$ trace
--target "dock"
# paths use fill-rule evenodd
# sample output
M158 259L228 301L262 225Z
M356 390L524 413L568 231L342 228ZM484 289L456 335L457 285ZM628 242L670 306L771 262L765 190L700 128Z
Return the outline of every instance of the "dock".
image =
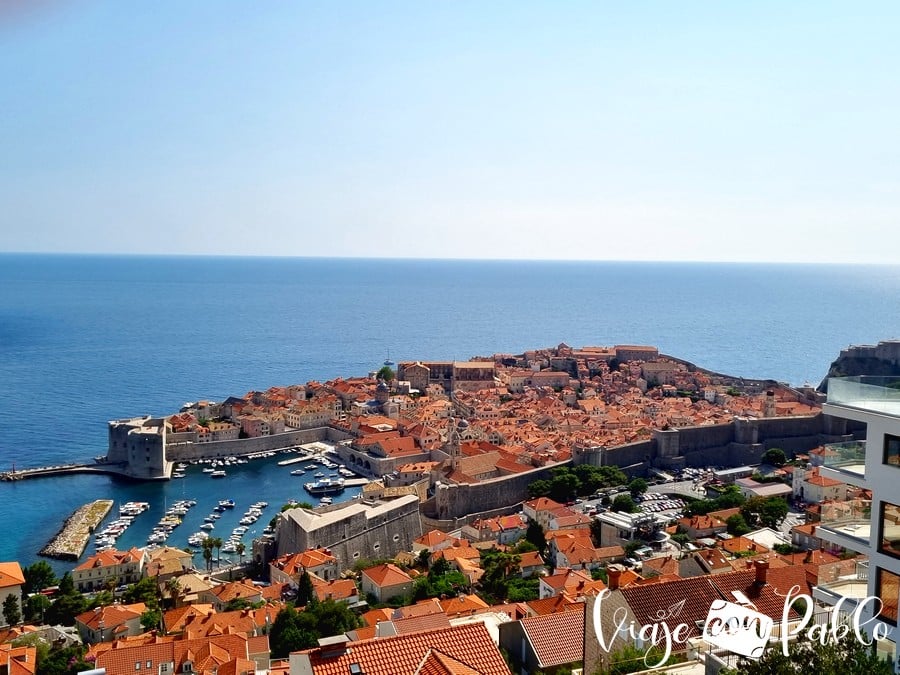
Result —
M348 478L344 480L344 487L356 487L363 486L369 483L371 481L366 478Z
M290 459L278 461L277 463L278 466L286 466L302 462L309 461L311 458L305 455L303 456L295 457Z
M60 465L27 468L0 472L0 481L14 481L35 478L86 473L120 475L128 475L119 465L85 464L64 464Z
M113 500L96 500L77 509L64 523L61 529L47 545L39 552L41 556L64 560L77 561L83 553L93 532L108 514L113 505Z

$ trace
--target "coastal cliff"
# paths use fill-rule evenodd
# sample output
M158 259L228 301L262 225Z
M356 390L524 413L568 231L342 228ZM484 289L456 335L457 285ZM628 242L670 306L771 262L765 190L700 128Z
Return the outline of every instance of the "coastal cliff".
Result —
M841 351L839 356L830 366L827 374L817 389L823 392L827 391L827 381L829 377L867 376L900 376L900 340L881 341L876 345L865 345L851 346Z

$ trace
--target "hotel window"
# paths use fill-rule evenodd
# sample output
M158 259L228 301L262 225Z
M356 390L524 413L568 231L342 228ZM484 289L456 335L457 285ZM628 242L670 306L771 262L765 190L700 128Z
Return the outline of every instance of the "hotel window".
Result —
M896 466L900 466L900 437L885 435L884 446L884 464Z
M900 599L900 575L895 574L887 570L878 568L878 573L876 593L882 602L881 612L878 618L887 623L897 625L898 611L898 599Z
M882 502L881 508L880 527L880 538L879 551L893 557L900 558L900 506L887 502Z

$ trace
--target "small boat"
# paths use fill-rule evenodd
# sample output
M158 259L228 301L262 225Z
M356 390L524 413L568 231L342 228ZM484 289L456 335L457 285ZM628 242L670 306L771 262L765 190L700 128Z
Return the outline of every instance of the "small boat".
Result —
M298 469L291 471L290 474L296 476L300 476L305 475L305 471L302 469Z
M314 482L307 483L303 486L307 492L313 495L320 495L337 494L344 491L344 480L340 478L334 479L324 477Z
M214 524L209 522L206 522L202 524L201 523L200 528L206 530L211 530L215 528Z
M331 505L333 502L332 498L327 496L324 496L319 499L321 505Z
M222 470L215 470L209 475L213 478L223 478L227 476L227 475L226 471Z
M202 470L203 473L212 473L216 470L210 467L204 467Z
M225 500L221 500L218 502L218 506L226 508L234 508L235 504L235 503L233 499L227 499Z

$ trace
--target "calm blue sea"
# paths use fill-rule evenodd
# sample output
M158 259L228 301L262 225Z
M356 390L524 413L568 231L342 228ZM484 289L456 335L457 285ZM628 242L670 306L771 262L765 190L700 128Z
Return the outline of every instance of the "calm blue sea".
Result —
M390 359L459 359L566 343L576 346L646 343L716 371L749 377L768 377L795 384L818 383L841 348L900 336L900 267L736 264L540 262L173 257L64 256L0 254L0 468L86 460L105 452L107 419L174 412L185 402L205 398L215 400L270 386L364 374ZM185 495L201 500L191 516L199 523L219 498L232 497L242 508L263 497L276 506L291 497L303 498L298 479L274 465L277 458L233 471L225 481L212 481L197 471L165 485L136 485L102 477L68 477L0 484L0 558L29 564L75 506L99 497L150 501L155 511L141 516L122 542L140 544L166 504ZM197 529L189 520L181 536Z

